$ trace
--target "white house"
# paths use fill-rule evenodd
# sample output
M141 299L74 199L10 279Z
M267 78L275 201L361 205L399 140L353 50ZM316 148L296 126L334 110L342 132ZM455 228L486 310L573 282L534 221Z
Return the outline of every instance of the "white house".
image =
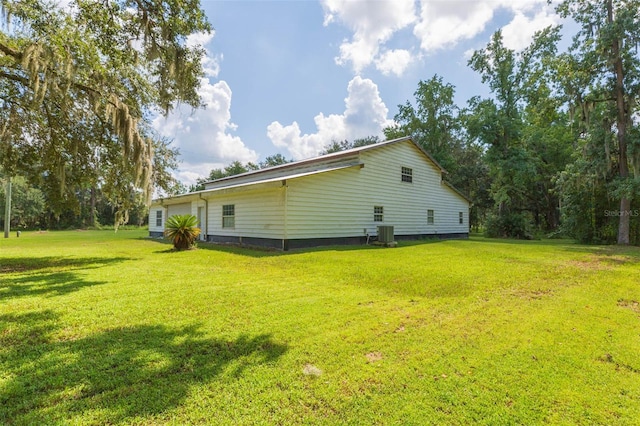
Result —
M207 182L204 190L182 195L154 200L150 208L149 231L152 237L162 236L166 219L174 214L194 214L198 219L203 241L224 242L273 247L284 250L305 247L336 244L364 244L377 238L378 226L392 226L395 240L425 238L467 238L469 233L469 216L470 200L445 181L443 176L446 172L432 157L409 138L405 137L242 174Z

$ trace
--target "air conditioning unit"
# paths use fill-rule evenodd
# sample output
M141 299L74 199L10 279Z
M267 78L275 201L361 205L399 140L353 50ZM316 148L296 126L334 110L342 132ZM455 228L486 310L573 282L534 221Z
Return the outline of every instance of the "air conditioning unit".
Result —
M378 241L384 243L392 243L394 240L394 227L392 226L377 226Z

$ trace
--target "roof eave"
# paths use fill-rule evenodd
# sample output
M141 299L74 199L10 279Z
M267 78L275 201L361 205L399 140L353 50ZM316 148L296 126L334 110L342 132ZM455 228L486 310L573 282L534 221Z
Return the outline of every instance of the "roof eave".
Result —
M236 175L221 178L204 182L205 185L213 183L217 183L263 173L271 172L275 170L285 170L288 168L296 168L304 165L316 163L331 159L338 159L356 154L364 151L407 140L410 140L420 149L442 170L444 170L430 155L416 144L413 141L410 136L403 136L405 137L398 138L363 146L305 159L257 170L251 171Z

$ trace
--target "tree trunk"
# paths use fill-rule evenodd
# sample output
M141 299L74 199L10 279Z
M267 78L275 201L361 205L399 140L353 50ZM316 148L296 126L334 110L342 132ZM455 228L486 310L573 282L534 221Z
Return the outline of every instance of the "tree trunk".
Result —
M95 187L92 186L90 192L90 210L89 225L92 227L96 226L95 225L96 213L96 191Z
M611 47L612 49L613 65L616 78L615 93L617 116L616 120L617 130L617 136L619 152L618 156L619 166L619 176L623 181L627 179L629 175L627 152L627 115L625 99L624 82L624 72L622 60L620 53L620 43L618 39L614 37ZM628 245L630 240L630 199L623 195L620 201L619 222L617 243L623 245ZM608 25L613 25L613 19L612 0L607 0L606 4Z
M11 191L12 190L11 177L7 175L7 179L5 191L5 204L4 227L4 238L9 238L10 231L11 209L11 202L12 198Z

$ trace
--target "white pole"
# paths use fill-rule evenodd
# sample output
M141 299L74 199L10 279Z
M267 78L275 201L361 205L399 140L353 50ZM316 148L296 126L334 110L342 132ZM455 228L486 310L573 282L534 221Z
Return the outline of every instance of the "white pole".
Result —
M4 227L4 238L9 238L10 229L11 207L11 177L8 175L5 190L5 204Z

